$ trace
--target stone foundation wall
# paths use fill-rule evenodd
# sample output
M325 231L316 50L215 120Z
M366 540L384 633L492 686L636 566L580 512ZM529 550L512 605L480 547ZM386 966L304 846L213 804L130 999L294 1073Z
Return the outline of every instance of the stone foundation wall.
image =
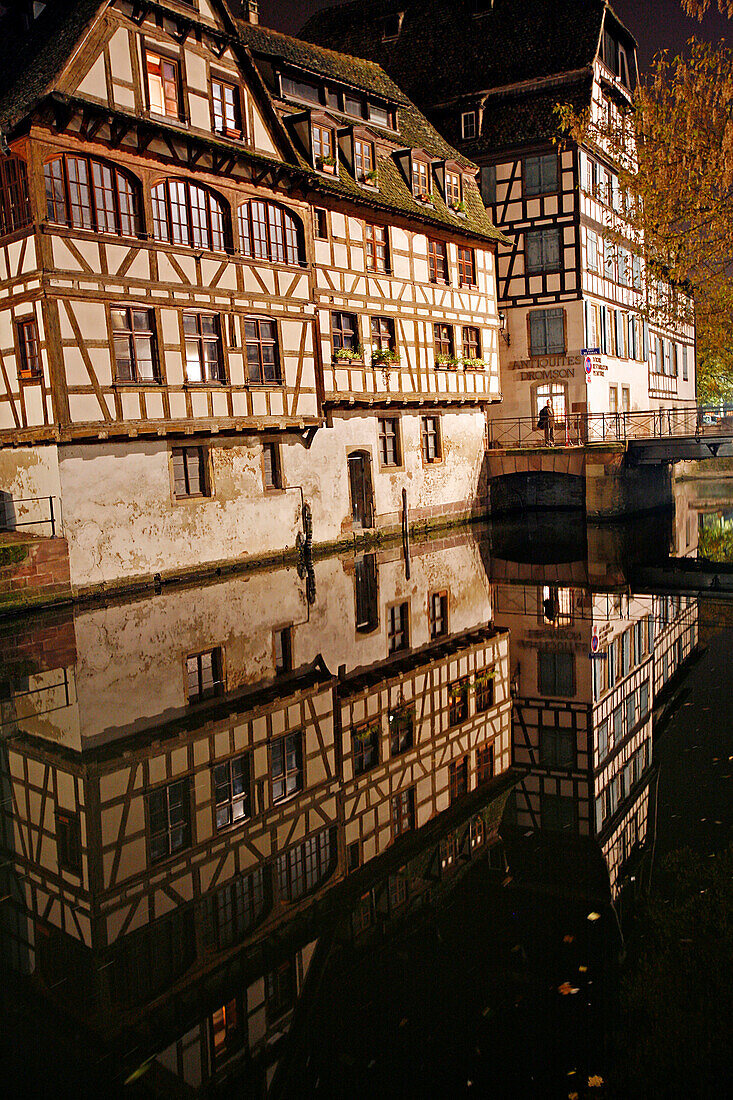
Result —
M65 539L36 538L13 532L0 533L0 611L18 609L40 602L45 602L71 595L68 545Z

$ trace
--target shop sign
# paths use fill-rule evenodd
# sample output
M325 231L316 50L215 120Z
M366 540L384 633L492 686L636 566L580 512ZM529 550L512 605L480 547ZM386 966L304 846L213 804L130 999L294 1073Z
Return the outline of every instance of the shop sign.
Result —
M520 381L551 381L575 377L575 368L583 365L583 354L566 354L564 355L549 355L514 361L507 366L510 371L520 371Z

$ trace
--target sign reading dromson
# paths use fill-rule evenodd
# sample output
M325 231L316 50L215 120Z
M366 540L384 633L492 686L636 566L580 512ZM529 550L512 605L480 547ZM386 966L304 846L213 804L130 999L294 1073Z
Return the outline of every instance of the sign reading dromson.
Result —
M551 355L515 361L507 365L510 371L521 371L520 380L540 381L575 377L575 366L583 366L583 357L579 354L572 355Z

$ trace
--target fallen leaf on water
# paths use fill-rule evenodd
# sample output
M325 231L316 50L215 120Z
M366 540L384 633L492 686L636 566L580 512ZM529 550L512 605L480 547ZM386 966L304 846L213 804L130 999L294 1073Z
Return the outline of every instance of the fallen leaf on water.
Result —
M580 965L578 968L579 972L584 973L586 973L588 968L586 966Z
M399 1027L401 1028L405 1026L408 1022L408 1018L406 1017L400 1021Z
M579 991L579 989L573 986L567 981L558 986L558 992L564 995L568 995L577 994Z
M588 1078L588 1087L601 1087L603 1084L603 1078L599 1075L593 1075Z
M588 921L594 922L600 919L600 914L592 910L587 917Z
M563 942L569 944L573 942L575 937L571 934L566 934L563 939Z
M568 1100L579 1100L579 1095L577 1092L573 1092L569 1094L568 1095Z

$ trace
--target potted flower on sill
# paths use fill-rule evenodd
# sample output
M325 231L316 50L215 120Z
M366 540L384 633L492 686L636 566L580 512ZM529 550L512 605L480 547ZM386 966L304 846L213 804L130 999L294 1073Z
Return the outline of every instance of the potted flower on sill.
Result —
M381 366L386 367L399 365L400 361L400 355L395 351L389 349L373 348L371 361L373 366Z
M466 209L465 202L462 200L451 204L451 209L453 213L463 216L466 214Z
M460 360L453 355L442 353L438 353L435 357L435 363L436 367L451 368L455 369L459 366Z
M378 187L378 173L377 169L371 169L364 174L361 182L371 187Z
M362 355L361 348L357 346L354 349L345 347L340 348L335 351L333 356L334 360L341 362L350 362L359 361Z
M479 358L465 357L463 360L463 365L466 370L482 370L485 366L483 359Z
M336 167L336 161L335 157L331 155L319 158L318 162L318 166L321 171L328 174L335 175Z

